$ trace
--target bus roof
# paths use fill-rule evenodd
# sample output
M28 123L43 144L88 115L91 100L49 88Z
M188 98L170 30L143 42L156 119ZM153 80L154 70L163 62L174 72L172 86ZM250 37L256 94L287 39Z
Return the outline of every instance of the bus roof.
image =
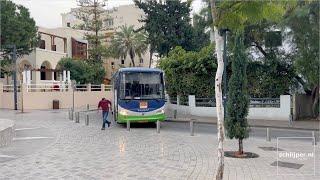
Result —
M119 72L161 72L163 71L157 68L153 68L137 67L131 67L129 68L123 68L119 69Z

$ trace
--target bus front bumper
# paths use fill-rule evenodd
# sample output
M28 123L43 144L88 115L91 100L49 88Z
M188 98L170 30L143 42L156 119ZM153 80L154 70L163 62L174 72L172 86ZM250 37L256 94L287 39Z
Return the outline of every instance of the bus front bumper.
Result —
M156 122L158 120L160 121L164 121L165 119L166 118L164 113L162 113L158 114L145 116L140 116L124 115L118 114L118 118L117 121L119 123L126 123L128 121L136 123L151 122Z

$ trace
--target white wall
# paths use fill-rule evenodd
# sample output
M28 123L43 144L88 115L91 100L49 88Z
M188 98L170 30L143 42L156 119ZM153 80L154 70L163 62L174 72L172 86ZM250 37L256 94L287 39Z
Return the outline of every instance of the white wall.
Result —
M267 108L269 107L261 108L249 108L249 113L247 117L248 119L259 120L259 119L264 120L290 121L289 120L290 116L290 95L281 95L280 98L280 108ZM190 115L194 116L207 117L217 117L217 114L216 107L196 107L195 104L195 96L189 96L189 106L182 106L168 103L167 108L168 113L172 116L173 109L178 111L178 115L187 112L186 116Z
M18 109L22 109L22 103L23 105L23 109L27 110L30 109L53 109L53 100L59 100L60 107L61 109L66 108L71 108L73 104L73 94L72 90L68 91L52 91L40 92L41 90L36 91L38 92L28 92L26 86L27 85L23 85L22 92L24 93L18 93ZM104 85L100 85L103 87L101 91L90 91L92 90L84 91L74 91L75 108L84 107L88 104L91 105L97 105L100 100L104 97L108 99L112 100L112 91L104 91ZM0 108L9 109L14 109L13 96L13 92L3 92L2 88L2 84L0 82Z

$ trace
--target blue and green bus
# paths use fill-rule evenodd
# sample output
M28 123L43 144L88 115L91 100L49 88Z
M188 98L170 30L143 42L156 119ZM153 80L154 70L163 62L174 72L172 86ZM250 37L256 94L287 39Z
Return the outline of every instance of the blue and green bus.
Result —
M164 121L165 119L164 106L165 108L164 73L160 69L133 67L135 68L122 68L117 71L113 76L114 112L114 118L116 122L121 123L125 123L128 121L135 123L144 122L149 122Z

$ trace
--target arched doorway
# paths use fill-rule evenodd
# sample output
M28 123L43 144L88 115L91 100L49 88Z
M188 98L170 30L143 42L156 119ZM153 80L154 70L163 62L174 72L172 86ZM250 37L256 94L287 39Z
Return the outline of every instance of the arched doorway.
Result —
M40 71L40 80L52 80L52 67L50 63L51 62L45 61L41 64Z
M59 63L58 63L55 68L54 75L54 80L58 81L61 80L62 80L62 69Z

